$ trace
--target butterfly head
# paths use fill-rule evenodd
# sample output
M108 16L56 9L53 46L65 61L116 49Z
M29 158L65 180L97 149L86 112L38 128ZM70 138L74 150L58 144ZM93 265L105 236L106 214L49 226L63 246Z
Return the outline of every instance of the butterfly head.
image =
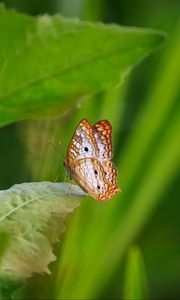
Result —
M65 158L63 161L63 164L66 169L68 173L70 172L67 161Z
M70 170L68 166L67 160L64 160L63 163L64 167L66 168L67 174L70 179L72 179L72 175Z

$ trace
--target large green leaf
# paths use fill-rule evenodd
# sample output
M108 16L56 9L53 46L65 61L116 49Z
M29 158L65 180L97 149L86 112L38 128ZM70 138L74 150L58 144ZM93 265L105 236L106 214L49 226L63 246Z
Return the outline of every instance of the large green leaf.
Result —
M35 272L49 272L48 264L56 259L53 253L53 246L59 242L59 238L64 231L65 230L64 221L68 214L72 212L79 204L79 197L84 194L78 186L60 183L42 182L40 183L27 183L14 185L10 190L0 191L0 230L1 231L9 235L8 246L0 262L0 277L8 276L12 279L14 277L26 278Z
M114 86L123 80L125 76L135 64L136 64L164 41L165 35L161 32L153 30L123 27L115 25L106 25L99 23L82 22L75 19L66 19L58 15L51 17L46 15L35 18L29 17L12 11L8 11L1 7L0 10L0 27L4 29L0 31L0 39L1 43L0 52L0 126L16 121L29 118L57 116L63 113L77 103L80 98Z
M8 237L7 233L3 232L0 232L0 262L7 248L8 244L9 237Z

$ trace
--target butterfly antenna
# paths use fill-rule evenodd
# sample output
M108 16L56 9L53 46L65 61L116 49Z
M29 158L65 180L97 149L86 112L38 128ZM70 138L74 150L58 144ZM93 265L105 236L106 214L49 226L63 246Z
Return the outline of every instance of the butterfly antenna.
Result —
M54 150L56 150L62 157L64 161L65 157L61 150L62 149L57 148L51 141L52 140L48 139L48 144L52 146ZM61 142L58 143L61 145Z

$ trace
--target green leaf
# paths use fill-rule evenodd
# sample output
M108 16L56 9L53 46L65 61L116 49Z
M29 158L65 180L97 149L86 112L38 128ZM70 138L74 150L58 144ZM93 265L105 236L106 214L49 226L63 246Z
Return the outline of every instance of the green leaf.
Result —
M9 245L0 263L0 276L2 277L6 276L11 278L15 277L26 278L30 276L35 272L50 272L48 268L49 263L55 260L56 258L53 252L53 246L59 242L59 238L65 230L64 221L68 214L72 212L79 204L79 196L85 195L78 186L60 183L42 182L40 183L27 183L15 185L8 190L0 191L0 230L8 234L9 236Z
M77 101L81 98L112 87L123 81L124 78L134 65L160 45L165 38L164 33L153 30L123 27L115 25L106 25L99 23L82 22L76 19L67 19L57 15L51 17L47 15L35 18L23 15L12 11L8 11L0 6L0 25L3 29L0 33L1 46L0 51L0 126L16 121L28 118L47 117L59 115L76 105Z
M84 298L95 298L107 287L108 281L117 270L117 268L122 262L127 249L138 236L151 217L158 206L159 202L163 200L163 196L168 190L173 178L177 175L179 164L180 141L177 137L179 132L180 122L178 106L178 98L179 90L178 79L179 71L177 62L177 58L179 53L179 30L177 30L177 34L173 43L170 43L158 69L159 79L157 78L155 82L155 87L150 89L151 95L148 99L150 103L146 106L146 98L144 102L145 106L141 113L143 120L141 124L141 131L135 131L129 139L133 138L134 144L128 143L124 148L124 155L120 154L120 161L118 166L120 182L123 192L117 195L116 199L105 203L101 209L97 209L97 204L89 203L81 207L79 219L77 218L71 228L71 232L66 234L67 238L63 244L61 251L64 266L59 267L59 276L64 282L60 285L57 281L57 297L66 298L71 298L75 297ZM90 216L86 225L86 235L83 227L80 232L78 220L88 215ZM69 264L69 259L71 259L71 265L77 266L76 272L78 272L76 283L74 285L74 268L68 268ZM83 240L83 252L80 246L75 244L76 240ZM110 110L115 102L111 101ZM137 159L140 163L133 163ZM71 250L70 245L75 245ZM98 252L97 249L104 249ZM139 129L139 118L138 121L137 119ZM79 257L81 261L79 265ZM148 108L152 105L151 109Z
M0 232L0 260L1 262L1 258L5 252L7 248L8 244L9 238L7 234L8 233L2 232Z
M138 247L132 247L129 252L128 254L125 273L124 294L123 299L129 299L127 300L134 299L148 299L147 294L148 294L147 289L147 282L145 269L144 262L142 255Z

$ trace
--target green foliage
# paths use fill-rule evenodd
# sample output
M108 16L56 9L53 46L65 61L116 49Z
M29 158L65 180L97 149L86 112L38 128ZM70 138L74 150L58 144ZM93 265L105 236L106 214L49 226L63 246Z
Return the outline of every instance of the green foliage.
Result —
M4 232L0 232L0 261L1 259L1 258L3 255L7 247L8 243L8 235Z
M125 274L124 293L123 299L128 299L126 300L135 299L148 299L147 285L147 281L144 263L141 252L140 251L137 247L132 247L129 251L127 259Z
M23 279L28 277L36 272L50 272L48 268L48 264L56 259L52 247L59 242L59 238L65 230L64 221L69 213L71 213L79 204L79 196L84 194L83 193L80 188L76 186L60 183L40 182L42 183L27 183L15 185L8 190L0 191L0 231L4 232L8 237L8 247L1 259L0 268L0 276L7 274L11 277L15 277L17 276ZM1 235L1 253L4 248L4 241L5 237Z
M180 146L178 137L180 125L179 120L179 72L180 68L179 51L179 28L173 19L173 35L169 24L159 25L159 17L154 18L155 4L153 1L151 18L143 23L139 20L133 24L163 29L169 26L170 38L162 49L137 68L125 85L119 85L131 69L146 56L160 46L166 36L160 31L84 22L74 19L67 19L58 15L33 18L0 8L0 26L5 29L0 32L1 45L0 56L1 75L0 80L0 126L24 119L57 116L61 115L69 108L72 112L54 120L26 122L19 122L16 133L23 148L25 160L17 164L19 170L27 168L34 181L54 180L60 168L59 155L47 148L47 141L49 137L57 144L60 139L65 150L64 144L68 143L79 120L86 116L92 123L106 117L112 123L114 138L115 159L119 174L119 182L123 192L107 203L98 203L90 198L83 202L71 217L55 262L51 268L51 276L34 276L17 295L24 299L31 297L32 299L97 298L122 298L122 289L126 298L142 298L147 294L146 277L142 256L145 257L151 298L177 298L179 285L180 269L179 248L173 249L179 240L179 231L175 234L174 227L179 225L178 207L179 203L173 181L177 177ZM15 211L0 223L0 228L7 237L7 244L2 236L1 250L0 294L2 299L9 299L12 291L19 286L24 278L35 272L48 272L48 264L55 259L53 249L64 228L65 216L79 204L79 197L64 197L63 185L42 182L37 184L32 183L16 186L27 190L21 201L13 192L14 187L7 191L2 191L3 197L7 193L9 209ZM125 255L133 243L140 244L143 255L137 248L131 248L127 259L125 283L120 280ZM133 10L133 14L128 22L129 8L126 18L126 25L140 13L146 19L148 9L140 5L141 9ZM6 215L4 203L0 201L0 211ZM36 193L44 196L29 203ZM164 217L164 234L162 238L161 221ZM98 16L92 10L88 13L93 19ZM158 206L160 211L158 219L154 216ZM59 190L58 196L54 196L54 188ZM164 209L165 194L168 204ZM153 226L149 223L154 215ZM173 217L168 214L171 208ZM177 217L177 224L172 224ZM81 99L89 97L86 102ZM121 13L122 8L115 13ZM133 270L130 275L130 266Z
M1 82L0 87L0 106L1 112L0 125L4 125L16 121L29 118L45 117L56 116L62 114L76 104L79 99L119 84L134 65L160 45L165 38L164 34L158 31L124 27L113 25L95 24L87 22L81 22L75 19L66 19L58 15L51 17L46 15L36 18L29 17L11 11L7 11L1 7L0 10L0 27L4 29L0 33L1 46L0 53ZM13 40L8 37L13 35Z

